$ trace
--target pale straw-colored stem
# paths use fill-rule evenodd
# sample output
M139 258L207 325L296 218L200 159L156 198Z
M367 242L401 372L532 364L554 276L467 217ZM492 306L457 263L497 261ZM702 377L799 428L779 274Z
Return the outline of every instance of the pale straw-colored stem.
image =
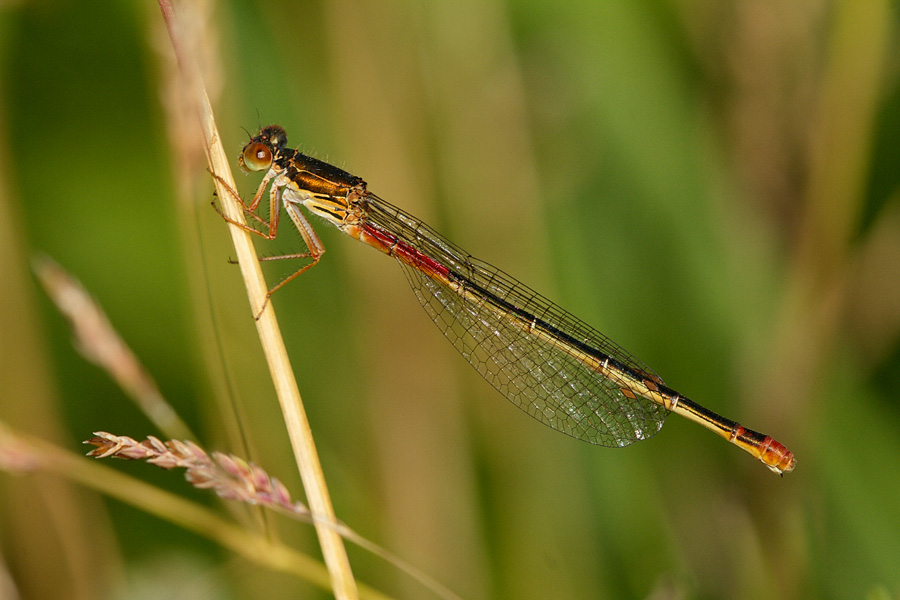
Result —
M316 518L316 528L325 561L330 573L334 594L339 600L357 598L357 590L342 539L333 528L322 526L320 520L336 522L334 513L309 425L272 305L266 302L267 287L249 233L234 225L229 225L238 261L250 302L250 315L259 315L256 324L264 353L282 410L310 509ZM189 96L194 99L200 118L210 169L220 177L215 183L224 213L231 219L244 223L242 211L226 185L235 190L234 179L215 124L212 108L195 61L180 50L185 46L179 42L179 23L170 0L158 0Z

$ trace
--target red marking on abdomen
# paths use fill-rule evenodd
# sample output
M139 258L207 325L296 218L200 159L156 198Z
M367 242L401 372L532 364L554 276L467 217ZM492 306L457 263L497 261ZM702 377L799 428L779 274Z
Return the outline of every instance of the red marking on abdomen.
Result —
M380 229L369 223L363 223L360 227L358 239L387 254L395 257L407 264L423 271L431 275L436 275L444 279L448 279L449 269L434 259L421 252L408 243L391 234Z

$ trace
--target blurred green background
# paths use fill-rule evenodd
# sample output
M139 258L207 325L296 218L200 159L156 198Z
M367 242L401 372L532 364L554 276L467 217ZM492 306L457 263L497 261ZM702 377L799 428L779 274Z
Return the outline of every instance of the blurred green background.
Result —
M182 16L201 27L194 36L226 147L235 156L258 123L284 125L293 145L366 178L370 190L425 220L462 247L502 268L592 324L654 368L669 385L715 411L775 437L795 452L799 466L783 479L703 429L675 416L657 437L623 450L600 449L556 433L519 412L476 375L428 321L394 262L316 221L327 251L321 263L273 299L304 398L338 516L356 531L408 560L466 598L900 598L900 106L897 2L651 1L627 2L334 0L201 3ZM104 373L77 355L65 322L29 275L28 258L44 251L83 281L206 448L248 454L302 498L289 447L225 226L209 206L213 190L193 125L175 90L170 46L154 2L4 2L0 8L0 405L5 423L79 453L93 430L142 437L160 434ZM146 597L325 598L317 588L250 563L155 517L40 474L0 478L3 579L25 598ZM433 597L391 565L351 545L351 561L358 579L399 598ZM133 462L114 467L220 510L214 499L185 485L180 475ZM276 519L280 539L317 557L312 527ZM288 236L259 252L270 255L297 242ZM243 193L252 193L260 177L238 177ZM247 450L233 435L238 420L250 443Z

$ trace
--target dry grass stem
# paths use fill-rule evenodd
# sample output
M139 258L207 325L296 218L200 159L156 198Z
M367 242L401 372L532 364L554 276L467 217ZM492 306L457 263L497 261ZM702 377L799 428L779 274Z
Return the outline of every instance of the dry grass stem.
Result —
M285 420L295 457L310 507L314 513L332 521L336 520L309 425L272 305L266 302L267 287L249 233L231 224L230 229L236 254L245 283L253 316L261 313L256 321L257 329ZM225 215L239 222L244 222L241 208L228 189L235 188L233 176L215 122L212 108L196 62L193 57L182 51L186 46L181 41L183 33L172 3L167 0L158 1L186 87L188 98L192 98L201 124L210 170L217 175L216 188ZM330 572L335 596L341 600L357 598L356 585L341 537L333 530L316 520L315 525L326 564Z

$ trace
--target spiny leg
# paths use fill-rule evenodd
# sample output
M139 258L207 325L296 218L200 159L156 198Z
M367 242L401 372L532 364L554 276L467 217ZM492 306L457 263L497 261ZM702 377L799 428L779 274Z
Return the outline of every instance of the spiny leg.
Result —
M300 233L309 252L290 254L261 258L259 260L276 260L296 258L310 258L311 262L303 266L267 291L266 298L255 318L259 319L269 302L269 298L279 289L318 263L325 251L325 247L313 228L303 215L296 203L288 201L284 205L289 216Z
M270 191L270 221L265 220L255 213L267 186L275 174L270 170L263 179L250 205L246 204L240 194L215 173L211 173L228 191L240 205L245 213L267 228L269 232L265 233L246 224L238 222L224 214L213 201L212 206L224 220L268 240L276 239L284 187L273 184ZM294 202L285 201L284 206L295 226L300 233L309 251L259 258L260 261L311 258L311 262L303 266L267 291L266 298L255 317L258 321L268 304L270 297L279 289L319 262L325 249L320 239Z
M244 223L239 222L229 217L217 206L215 200L211 203L216 212L226 221L244 230L269 240L275 239L280 215L280 198L283 188L273 185L270 191L270 220L265 219L256 214L257 209L266 188L273 177L273 173L267 173L257 191L251 204L248 206L238 192L233 188L220 176L210 171L213 177L221 183L229 193L240 205L244 213L259 223L269 231L267 233Z

